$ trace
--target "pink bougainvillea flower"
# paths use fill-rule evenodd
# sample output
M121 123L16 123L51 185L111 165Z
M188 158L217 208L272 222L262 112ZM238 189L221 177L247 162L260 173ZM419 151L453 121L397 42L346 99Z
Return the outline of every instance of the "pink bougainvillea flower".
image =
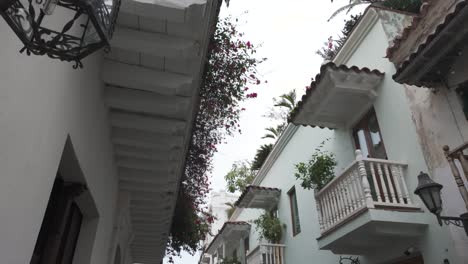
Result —
M249 49L250 49L252 45L251 45L250 41L246 41L248 42L246 44Z
M328 39L328 48L331 49L333 48L333 39L331 35Z
M241 111L245 111L247 109L245 108L241 108Z
M252 94L248 94L247 97L248 98L256 98L257 97L257 93L250 93Z
M248 91L249 89L250 88L246 87L245 86L244 91Z
M258 86L261 82L261 81L257 79L257 84Z

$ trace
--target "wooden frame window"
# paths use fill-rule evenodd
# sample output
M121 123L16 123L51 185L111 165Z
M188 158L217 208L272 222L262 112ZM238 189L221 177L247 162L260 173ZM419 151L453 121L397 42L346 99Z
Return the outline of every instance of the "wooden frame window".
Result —
M465 116L466 120L468 120L468 82L464 82L466 83L461 84L456 90L457 93Z
M292 225L293 236L295 236L301 232L301 228L300 224L299 213L298 207L296 194L295 187L292 187L288 192L288 197L289 195L291 213Z
M30 264L48 264L53 263L68 264L72 264L76 246L81 227L83 216L79 208L74 201L74 198L80 194L84 189L83 185L72 183L65 183L59 175L58 175L54 183L45 214L34 250Z
M353 136L355 143L356 148L361 150L364 157L373 158L383 159L387 159L387 155L382 137L375 110L372 108L355 126L353 129Z

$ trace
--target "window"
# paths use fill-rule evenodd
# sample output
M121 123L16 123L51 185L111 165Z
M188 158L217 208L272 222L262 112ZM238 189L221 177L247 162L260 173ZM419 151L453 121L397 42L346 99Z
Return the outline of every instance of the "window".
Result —
M278 218L278 209L276 205L274 208L269 211L270 215L273 217Z
M34 250L30 264L47 264L51 263L70 264L72 263L75 250L82 222L83 216L80 210L74 201L73 198L79 195L84 189L82 185L71 183L65 183L58 175L53 186L45 214Z
M462 109L464 113L466 119L468 120L468 82L465 82L456 89L458 95L462 106Z
M245 238L244 241L244 246L245 252L247 252L251 249L250 248L249 236Z
M288 190L288 195L290 200L290 204L292 221L292 226L293 236L295 236L301 232L300 222L299 218L299 214L297 202L295 187L291 187L293 188L289 191Z
M353 129L353 135L355 142L356 148L361 150L364 157L383 159L387 159L387 155L385 149L381 134L380 129L374 109L372 108L357 124Z

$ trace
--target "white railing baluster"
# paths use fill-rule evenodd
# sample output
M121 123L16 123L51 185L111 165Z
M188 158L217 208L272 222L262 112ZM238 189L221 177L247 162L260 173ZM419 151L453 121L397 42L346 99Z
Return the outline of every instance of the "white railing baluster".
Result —
M377 168L377 173L379 177L382 191L383 192L384 202L388 203L389 202L389 198L388 193L387 186L384 179L382 171L381 164L378 163L376 164Z
M353 172L349 171L346 176L344 183L345 187L345 191L347 196L349 213L350 214L355 210L353 198L352 179L352 173Z
M323 221L324 226L324 229L329 227L328 226L330 225L331 221L330 210L329 201L326 195L325 196L324 194L323 199L320 199L324 207L323 207L325 210L325 221Z
M355 213L365 208L374 209L376 205L381 206L387 206L390 204L407 208L413 208L404 178L402 169L405 164L386 160L363 158L359 149L356 153L356 160L329 183L320 190L316 191L315 195L319 225L321 233L326 232ZM274 259L273 263L276 264L283 258L282 251L277 251L271 255ZM373 196L369 179L372 179L375 190L375 196Z
M374 186L377 199L378 202L382 202L382 198L381 196L379 187L375 171L374 163L372 162L370 162L368 163L370 168L373 184Z
M336 212L336 208L334 207L334 203L332 199L331 191L329 190L327 190L326 194L325 192L325 197L327 197L327 200L329 204L330 212L330 225L334 225L333 224L336 220L336 215L335 217Z
M390 175L388 167L388 164L383 164L384 171L384 175L388 183L388 187L390 192L390 196L392 201L391 202L395 204L397 203L396 198L395 191L391 175Z
M402 166L398 166L398 173L401 180L403 191L404 198L407 200L407 204L409 205L413 204L412 203L408 190L405 179L404 180L403 172L403 168Z
M362 152L360 150L356 150L356 159L358 162L359 176L360 176L364 194L365 198L365 204L367 208L374 208L374 205L371 193L370 185L368 180L367 178L367 174L364 161L363 160Z
M315 199L317 212L318 218L318 222L321 230L323 227L323 207L320 205L321 201L317 199Z
M390 165L390 169L395 186L396 190L396 194L398 201L399 204L405 204L403 198L403 196L400 185L400 178L398 177L397 166L399 165L392 165L394 164Z
M337 202L334 188L331 188L330 191L330 195L333 206L333 210L334 220L333 222L337 222L339 219L339 209L338 204Z
M341 189L343 193L343 197L345 201L346 216L350 214L352 212L351 201L349 194L348 185L348 175L345 175L345 176L341 182Z
M366 206L365 205L365 198L364 194L361 180L358 169L357 168L353 170L353 172L355 179L355 184L357 187L359 200L360 202L360 207Z
M344 199L343 198L343 191L341 187L341 182L339 179L337 182L336 180L335 188L334 188L337 195L337 199L339 204L340 210L340 220L344 218L346 214L345 203Z

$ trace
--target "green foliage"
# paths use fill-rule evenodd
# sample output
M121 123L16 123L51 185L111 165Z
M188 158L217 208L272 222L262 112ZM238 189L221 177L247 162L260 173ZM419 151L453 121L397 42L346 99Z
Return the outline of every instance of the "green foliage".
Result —
M294 89L289 92L281 95L277 98L273 98L273 106L269 110L264 116L272 120L277 120L281 122L280 126L283 126L283 130L286 127L287 119L291 110L295 108L297 104L297 95Z
M285 94L283 94L279 96L280 100L275 102L275 107L283 107L291 111L295 108L297 103L296 100L297 95L296 94L295 90L291 90L291 91Z
M251 167L250 163L243 161L238 161L233 164L231 170L225 175L225 179L227 183L227 188L229 192L233 193L237 191L243 192L248 185L252 182L255 177L255 174Z
M167 250L167 255L169 256L171 264L173 261L172 257L179 255L182 250L193 254L199 249L200 241L204 240L209 230L209 226L213 221L213 217L206 213L202 212L198 213L194 208L194 204L191 197L181 190L178 195L173 220L171 227Z
M225 203L225 205L226 205L230 208L226 209L226 211L228 219L231 217L234 212L236 208L234 204L229 202Z
M339 14L345 11L348 13L355 7L359 5L367 4L371 4L383 6L392 9L414 13L418 13L423 0L349 0L349 3L335 11L329 19L330 20ZM333 0L330 1L333 2Z
M343 29L341 31L341 35L339 35L337 40L333 40L330 36L329 42L325 42L323 47L315 52L319 55L325 60L332 60L339 51L344 44L362 15L358 14L359 15L351 15L349 19L344 20L345 24Z
M254 159L252 163L251 169L254 170L258 170L261 168L269 154L270 154L273 148L273 144L263 144L265 145L261 145L259 149L258 149Z
M259 234L259 239L265 238L270 243L276 244L280 243L282 236L282 225L279 219L270 213L265 211L259 218L253 221L255 225L256 230Z
M221 263L222 264L241 264L241 262L240 262L235 258L232 259L224 258Z
M382 3L383 6L393 9L414 13L418 13L420 9L422 2L421 0L387 0Z
M337 164L334 154L322 150L325 143L324 140L316 149L310 160L306 163L302 162L295 164L296 170L296 174L295 172L296 179L301 180L301 186L306 189L315 189L320 190L334 178L334 169Z

